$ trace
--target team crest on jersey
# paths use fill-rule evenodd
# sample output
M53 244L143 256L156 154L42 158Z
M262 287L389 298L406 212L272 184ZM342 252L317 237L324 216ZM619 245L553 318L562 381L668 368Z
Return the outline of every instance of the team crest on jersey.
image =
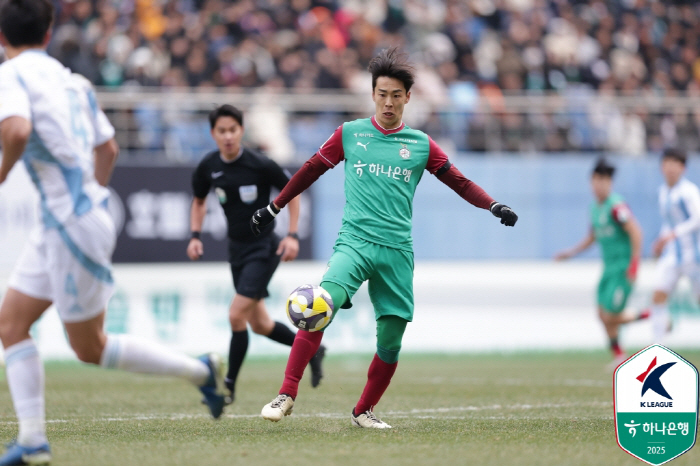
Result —
M408 149L407 145L402 143L401 145L402 147L399 151L399 155L400 155L402 159L409 159L411 154L410 150Z

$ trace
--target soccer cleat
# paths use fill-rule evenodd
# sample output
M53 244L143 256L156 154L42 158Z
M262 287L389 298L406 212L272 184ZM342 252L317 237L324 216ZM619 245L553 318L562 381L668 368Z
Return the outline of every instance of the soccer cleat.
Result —
M318 387L323 376L322 362L325 355L325 346L321 345L315 354L311 359L309 363L311 370L311 386L314 388Z
M208 366L210 374L207 380L199 389L204 396L203 403L206 404L213 418L217 419L222 415L225 402L223 392L223 365L220 357L214 353L208 353L197 358Z
M392 427L380 419L373 413L371 409L364 412L356 416L353 408L351 416L352 425L356 427L365 428L388 429Z
M294 399L290 396L286 394L281 394L264 406L261 412L261 416L265 419L274 422L278 422L284 417L292 414L294 403Z
M49 444L46 443L38 447L23 447L14 441L7 445L7 449L4 455L0 459L0 466L29 465L35 466L48 465L51 460L51 454Z

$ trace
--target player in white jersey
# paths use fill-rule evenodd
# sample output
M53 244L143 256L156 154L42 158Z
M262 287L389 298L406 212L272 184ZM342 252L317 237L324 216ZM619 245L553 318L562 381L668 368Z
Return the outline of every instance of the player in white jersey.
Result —
M670 321L668 307L668 298L680 278L685 275L690 279L694 295L700 299L700 191L696 185L684 177L686 165L686 154L678 149L669 148L663 152L661 170L666 183L659 188L659 205L663 224L660 235L653 246L654 256L661 256L657 264L652 307L652 318L655 342L661 343L670 328Z
M43 367L29 330L52 303L57 308L71 346L81 361L134 372L177 376L190 381L199 387L213 416L219 418L223 409L223 371L219 358L212 354L197 359L174 353L153 343L125 335L106 335L103 329L106 304L113 290L111 258L116 239L115 227L106 209L109 194L106 188L118 151L113 128L98 105L91 85L83 78L73 74L43 51L49 40L53 9L51 0L3 0L0 4L0 39L8 59L0 67L0 134L3 152L0 167L0 183L4 182L15 163L22 159L40 195L42 225L31 237L12 274L0 308L0 338L5 349L6 374L19 424L18 438L0 459L0 466L20 464L48 464L51 454L45 431Z

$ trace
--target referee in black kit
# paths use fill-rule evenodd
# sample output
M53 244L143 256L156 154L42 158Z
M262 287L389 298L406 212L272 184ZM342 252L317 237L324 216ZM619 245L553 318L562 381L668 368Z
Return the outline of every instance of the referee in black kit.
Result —
M290 218L288 235L280 240L273 231L275 225L270 225L257 237L253 235L249 222L255 211L268 205L272 186L282 191L290 177L275 162L248 148L244 148L241 143L244 132L242 112L234 106L226 104L214 109L209 115L211 134L219 149L206 155L196 168L192 180L194 198L191 209L190 221L192 237L187 248L189 259L198 260L204 251L200 235L206 212L206 199L209 191L213 189L223 209L228 222L229 260L236 293L230 306L229 316L232 332L230 347L228 372L225 381L228 390L227 405L234 401L236 380L247 351L249 341L247 324L254 332L291 347L296 334L282 323L273 321L267 313L263 299L268 296L267 286L280 261L291 261L296 258L299 248L297 229L300 199L296 198L289 203ZM323 345L309 363L312 371L312 387L318 386L323 375L321 363L325 352Z

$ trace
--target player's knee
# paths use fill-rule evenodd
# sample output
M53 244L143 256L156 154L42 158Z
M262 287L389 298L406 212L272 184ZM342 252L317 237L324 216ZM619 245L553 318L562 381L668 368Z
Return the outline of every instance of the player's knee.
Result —
M398 362L401 345L394 345L390 348L386 348L378 344L377 347L377 354L382 361L388 364L393 364Z
M251 319L250 324L251 330L256 334L263 335L267 335L271 332L273 327L274 327L274 323L263 322L255 319Z
M83 343L79 344L73 344L72 347L73 350L80 361L85 363L99 365L104 347L97 343L88 344Z
M0 313L0 339L6 347L26 338L28 335L28 330L26 326L3 317Z

